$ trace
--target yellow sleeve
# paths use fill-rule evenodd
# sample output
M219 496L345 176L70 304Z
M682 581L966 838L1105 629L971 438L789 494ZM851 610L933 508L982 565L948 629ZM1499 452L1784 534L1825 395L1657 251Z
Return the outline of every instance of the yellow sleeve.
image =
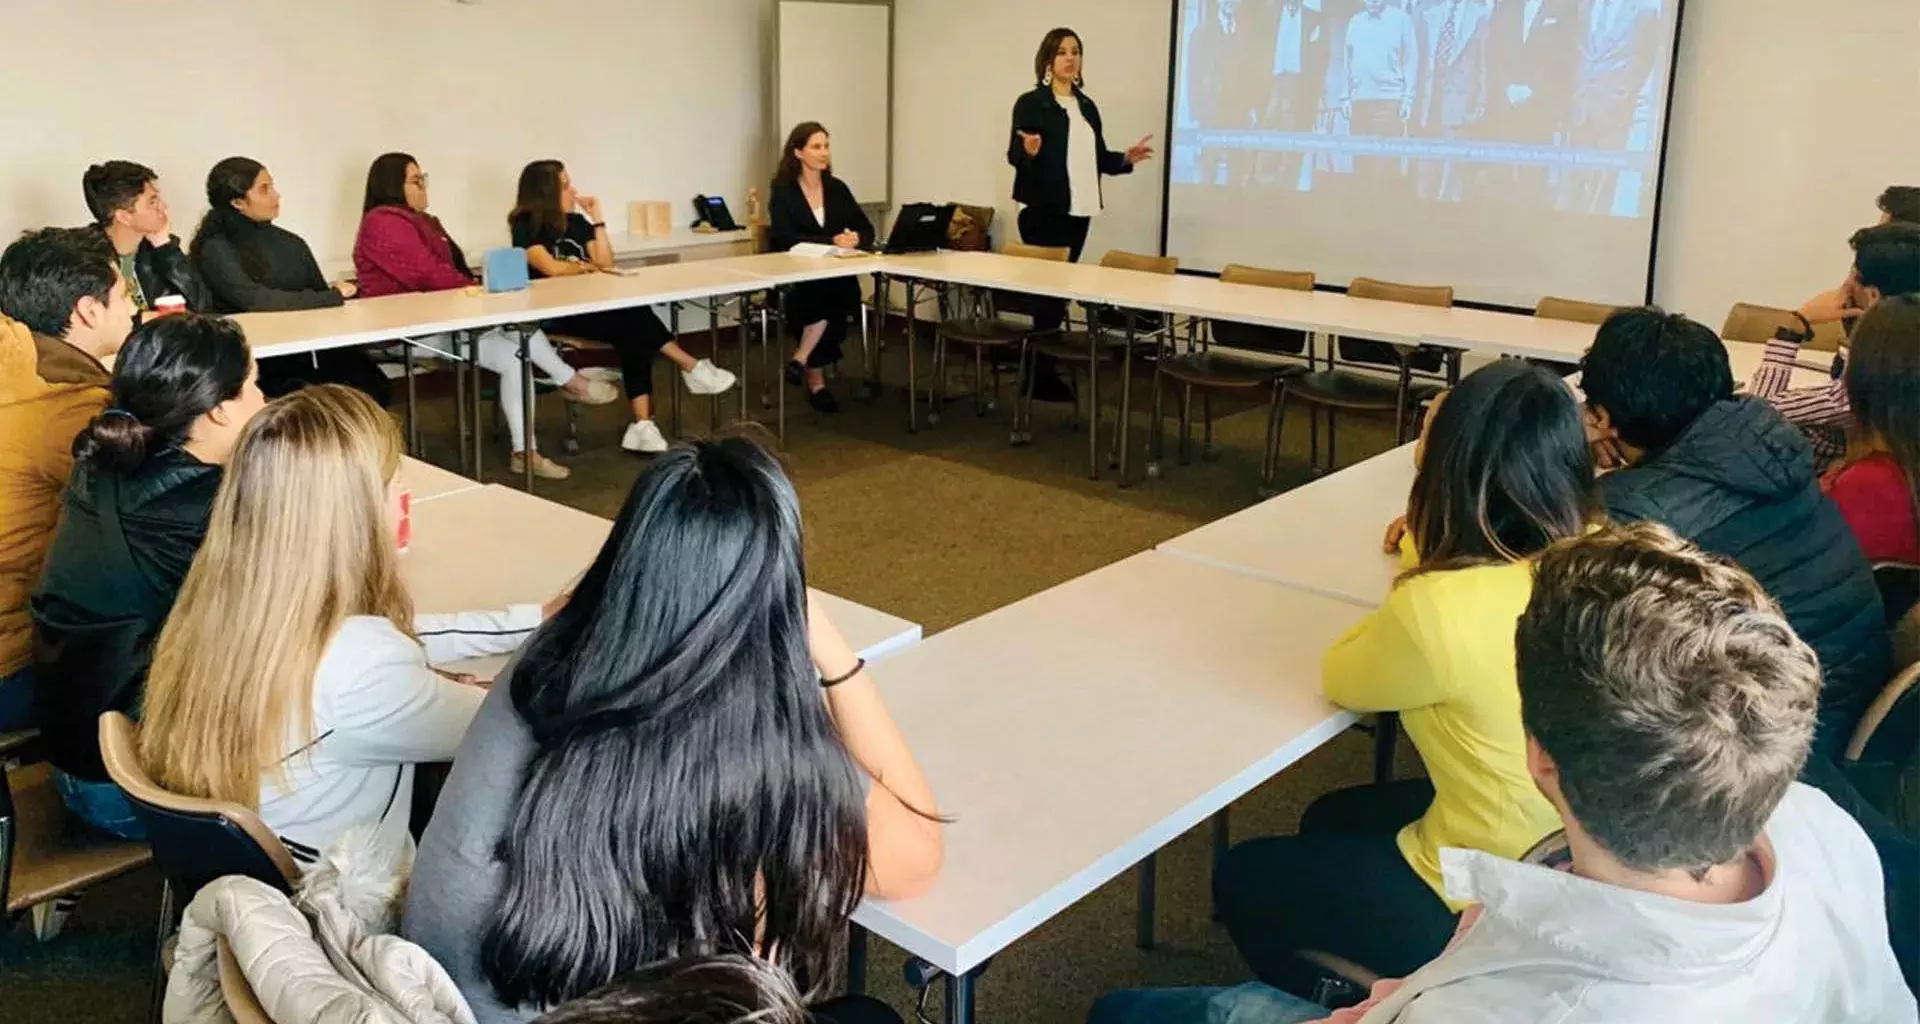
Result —
M1418 580L1396 587L1386 603L1334 644L1323 657L1323 689L1330 700L1343 707L1361 712L1400 711L1432 705L1446 698L1413 619L1420 584Z

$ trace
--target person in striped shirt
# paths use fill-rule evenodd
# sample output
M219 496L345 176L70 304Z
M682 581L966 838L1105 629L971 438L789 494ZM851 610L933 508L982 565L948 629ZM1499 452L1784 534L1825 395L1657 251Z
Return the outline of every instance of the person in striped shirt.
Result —
M1849 239L1856 258L1847 278L1838 288L1814 296L1796 312L1801 329L1798 333L1785 330L1766 346L1763 362L1748 385L1749 392L1768 401L1809 436L1818 466L1823 469L1846 454L1845 429L1851 414L1843 378L1844 356L1836 360L1833 380L1820 386L1795 388L1790 385L1801 345L1811 338L1816 324L1848 320L1864 314L1886 296L1920 292L1920 225L1894 220L1858 231Z

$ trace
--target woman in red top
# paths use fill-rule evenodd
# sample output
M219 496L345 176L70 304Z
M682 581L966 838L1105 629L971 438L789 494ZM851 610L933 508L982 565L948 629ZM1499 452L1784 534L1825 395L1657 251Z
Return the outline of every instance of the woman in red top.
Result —
M462 252L437 219L428 213L427 177L411 155L390 152L375 159L368 172L363 217L353 252L360 297L465 288L476 283ZM519 340L498 327L482 333L478 348L478 363L500 376L500 403L512 443L511 473L523 472L522 458L531 457L535 474L548 479L566 479L571 471L540 454L525 432L522 366L518 354ZM612 384L580 375L555 352L544 332L535 329L528 338L529 362L558 386L566 400L600 405L615 401L619 392ZM435 348L446 348L445 335L440 340L420 339Z
M1852 415L1854 456L1823 480L1823 487L1839 507L1871 562L1920 565L1920 489L1920 356L1920 294L1885 298L1861 318L1854 332L1845 378Z

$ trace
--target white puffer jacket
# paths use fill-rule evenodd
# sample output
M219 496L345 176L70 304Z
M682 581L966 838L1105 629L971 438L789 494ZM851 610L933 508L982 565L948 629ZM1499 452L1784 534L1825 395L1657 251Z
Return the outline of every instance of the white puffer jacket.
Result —
M162 1024L233 1024L220 990L217 940L225 939L260 1004L275 1024L474 1024L472 1013L444 969L421 948L393 935L414 853L410 838L402 849L382 848L373 830L356 830L343 837L302 880L294 900L254 879L236 875L218 879L198 893L185 911L165 995Z

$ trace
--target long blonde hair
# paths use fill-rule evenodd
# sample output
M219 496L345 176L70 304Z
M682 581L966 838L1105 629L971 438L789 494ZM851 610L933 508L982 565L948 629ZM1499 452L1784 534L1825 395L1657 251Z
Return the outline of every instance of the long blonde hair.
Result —
M170 792L257 807L263 775L284 781L284 760L313 737L313 681L325 648L347 616L381 615L412 636L412 605L399 574L386 493L402 455L399 432L384 410L358 391L332 384L308 388L268 404L245 428L224 473L205 538L157 644L146 688L140 756L153 780Z

